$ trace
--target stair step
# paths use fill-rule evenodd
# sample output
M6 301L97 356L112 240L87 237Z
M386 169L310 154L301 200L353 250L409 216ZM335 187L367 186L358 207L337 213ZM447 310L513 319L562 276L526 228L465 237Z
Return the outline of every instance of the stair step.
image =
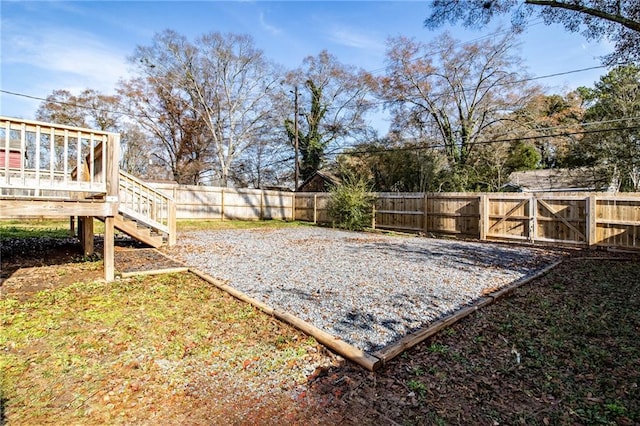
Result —
M164 238L161 236L151 236L150 238L154 240L156 242L157 246L158 247L163 245L164 243Z
M148 237L151 237L151 231L149 228L139 227L138 225L137 230L137 231L140 235L144 235Z
M152 235L152 229L145 226L140 226L137 222L127 218L122 215L117 215L115 222L115 227L121 231L138 240L153 247L159 247L164 244L164 239L162 235Z

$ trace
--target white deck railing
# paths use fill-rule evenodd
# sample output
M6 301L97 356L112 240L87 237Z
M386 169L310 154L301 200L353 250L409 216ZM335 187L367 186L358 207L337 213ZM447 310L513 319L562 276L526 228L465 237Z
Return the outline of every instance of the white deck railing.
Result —
M80 193L85 197L99 197L107 193L106 161L118 161L110 158L116 150L110 144L119 139L111 133L54 124L3 117L0 117L0 195L16 197L67 198L78 198Z
M162 232L171 236L175 234L175 210L173 198L151 187L143 181L121 170L120 169L119 188L119 211L135 220L142 222L157 229Z

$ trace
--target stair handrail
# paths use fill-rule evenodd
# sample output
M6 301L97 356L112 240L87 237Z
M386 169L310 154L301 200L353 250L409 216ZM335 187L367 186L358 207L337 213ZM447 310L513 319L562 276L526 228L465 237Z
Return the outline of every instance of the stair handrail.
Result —
M148 219L150 224L154 222L162 225L163 231L167 230L169 246L175 244L176 238L176 224L175 203L173 197L152 187L146 182L120 169L119 190L120 188L120 202L121 210L141 216Z

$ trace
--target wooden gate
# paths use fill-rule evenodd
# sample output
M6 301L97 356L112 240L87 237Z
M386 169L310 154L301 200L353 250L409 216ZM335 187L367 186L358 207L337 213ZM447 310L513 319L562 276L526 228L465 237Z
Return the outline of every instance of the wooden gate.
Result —
M520 194L516 195L506 194L487 194L485 200L480 202L484 210L483 233L480 237L501 239L546 242L583 245L588 244L587 217L588 199L584 197L534 194Z

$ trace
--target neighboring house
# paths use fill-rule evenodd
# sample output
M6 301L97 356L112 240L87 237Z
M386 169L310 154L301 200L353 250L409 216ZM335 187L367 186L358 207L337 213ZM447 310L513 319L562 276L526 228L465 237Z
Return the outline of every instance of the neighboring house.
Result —
M615 187L611 183L608 178L599 174L594 170L585 168L579 168L577 169L544 169L515 172L511 173L509 182L503 186L503 191L510 192L589 192L594 191L615 192Z
M9 146L8 166L11 168L20 168L22 165L23 157L26 158L26 154L24 157L22 150L21 141L17 140L11 140ZM0 167L5 167L6 155L6 146L4 142L0 142Z
M298 189L299 192L326 192L330 191L333 187L338 185L341 183L341 179L335 175L329 172L323 171L316 171L299 186Z

